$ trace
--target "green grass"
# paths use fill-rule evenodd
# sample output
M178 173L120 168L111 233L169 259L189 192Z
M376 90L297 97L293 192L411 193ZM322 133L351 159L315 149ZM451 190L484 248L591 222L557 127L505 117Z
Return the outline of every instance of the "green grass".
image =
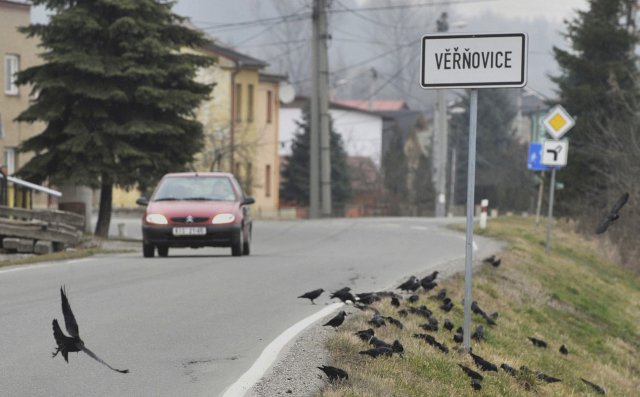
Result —
M488 327L481 317L472 315L473 330L477 324L484 324L486 341L472 344L474 352L498 365L504 362L516 368L525 365L531 369L562 379L562 383L546 384L525 373L513 378L501 370L497 373L484 373L483 390L476 393L470 386L470 381L458 367L459 362L477 370L470 357L452 350L455 345L449 332L443 329L432 334L451 349L448 355L443 354L410 335L425 332L417 326L426 320L413 315L401 320L405 326L404 331L389 325L376 329L376 336L389 342L400 338L406 351L403 357L373 359L357 354L368 346L352 334L357 330L369 328L367 322L372 312L363 312L352 316L328 342L332 365L345 369L351 375L348 382L328 386L317 395L322 397L427 396L581 396L598 395L580 381L581 377L603 386L609 396L637 396L640 386L640 277L601 257L597 241L586 239L572 232L567 224L554 224L552 251L550 257L545 254L545 227L534 227L532 218L504 217L489 222L489 226L482 234L508 241L509 247L501 253L502 265L497 268L485 265L473 274L473 298L488 312L499 311L498 326ZM422 295L417 305L427 304L441 324L447 317L457 326L462 325L462 303L464 280L461 275L455 275L438 286L432 293ZM438 303L433 297L441 287L446 289L456 305L448 315L438 309ZM397 311L387 299L373 306L383 314L398 318ZM536 348L528 341L527 335L543 339L550 345L547 349ZM563 343L570 351L568 356L561 355L558 350Z

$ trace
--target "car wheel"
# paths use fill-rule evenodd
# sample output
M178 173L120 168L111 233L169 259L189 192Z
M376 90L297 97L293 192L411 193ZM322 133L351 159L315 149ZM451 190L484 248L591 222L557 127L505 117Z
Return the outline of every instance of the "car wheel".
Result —
M231 248L232 256L242 256L244 235L243 228L241 228L233 240Z
M153 244L144 244L143 242L143 256L146 258L150 258L154 257L155 247Z
M168 256L169 248L168 246L157 246L158 254L160 257L166 257Z
M250 255L250 246L251 242L252 232L251 228L249 228L249 232L247 236L246 241L243 242L243 255Z

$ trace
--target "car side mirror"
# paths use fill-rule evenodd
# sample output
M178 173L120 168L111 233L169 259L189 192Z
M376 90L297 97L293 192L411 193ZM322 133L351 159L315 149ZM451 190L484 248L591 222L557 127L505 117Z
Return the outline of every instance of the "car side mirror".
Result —
M248 205L253 204L255 203L255 199L252 197L245 197L243 203L243 205Z
M142 206L147 206L149 203L148 199L145 197L141 197L136 200L136 204Z

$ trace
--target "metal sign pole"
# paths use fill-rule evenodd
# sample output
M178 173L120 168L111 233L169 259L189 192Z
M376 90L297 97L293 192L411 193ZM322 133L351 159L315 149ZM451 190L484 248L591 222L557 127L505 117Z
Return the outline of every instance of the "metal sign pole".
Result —
M555 183L556 167L553 167L551 173L550 188L548 208L547 232L546 237L546 254L548 255L550 254L551 234L551 227L553 216L554 193L555 189Z
M477 103L478 93L477 89L470 89L470 110L469 133L468 158L467 202L467 208L466 215L467 219L466 240L465 272L464 311L463 336L463 347L465 352L470 352L470 346L471 309L472 297L472 270L473 248L474 199L475 177L476 147L477 111Z

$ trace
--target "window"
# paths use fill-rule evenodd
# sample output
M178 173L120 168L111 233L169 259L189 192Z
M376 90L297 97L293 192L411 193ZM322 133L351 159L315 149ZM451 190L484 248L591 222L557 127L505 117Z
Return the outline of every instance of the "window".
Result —
M18 95L19 93L18 87L15 83L16 74L19 70L19 56L14 54L6 54L5 57L4 72L4 88L5 94L10 95Z
M266 120L268 124L272 123L272 103L273 99L272 96L272 92L273 91L269 90L267 92L267 115Z
M271 197L271 167L270 165L266 165L265 174L265 196L267 197Z
M2 119L2 115L0 112L0 139L1 139L5 137L3 124Z
M12 176L15 172L15 148L5 148L4 151L4 164L6 165L7 169L7 174Z
M252 122L253 121L254 113L254 88L253 84L249 84L248 87L248 111L247 118L248 122Z
M235 91L235 119L236 123L241 121L242 101L242 93L241 84L236 84Z

